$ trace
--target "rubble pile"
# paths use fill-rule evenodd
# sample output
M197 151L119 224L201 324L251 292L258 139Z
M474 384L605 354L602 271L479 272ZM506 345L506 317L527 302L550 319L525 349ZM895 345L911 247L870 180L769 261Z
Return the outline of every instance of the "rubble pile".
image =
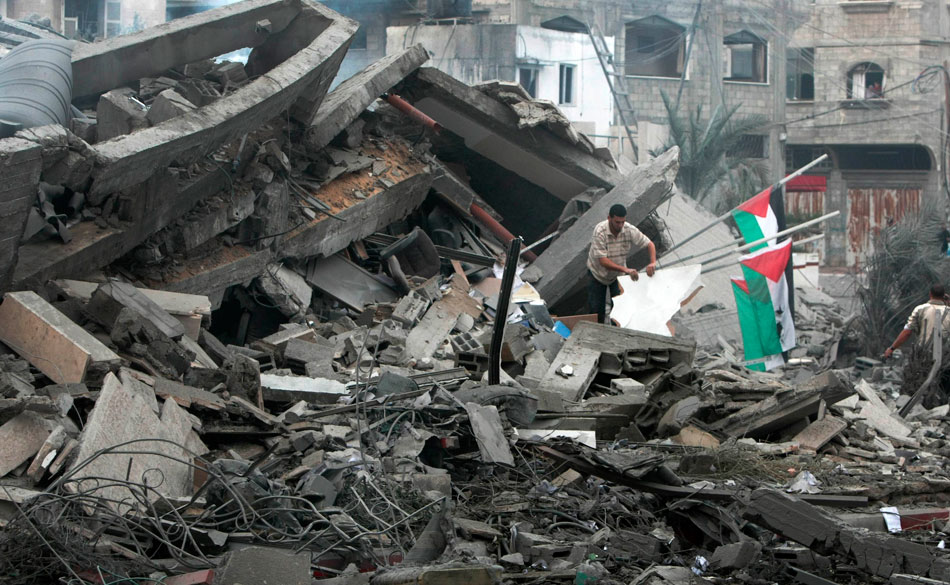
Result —
M592 228L615 202L665 250L686 223L703 224L704 215L670 193L678 164L676 149L625 174L555 109L502 82L471 88L422 65L428 57L420 46L387 57L327 92L356 24L309 1L249 0L114 41L73 49L74 106L71 124L34 126L0 142L4 229L24 235L1 243L0 364L0 583L329 583L474 583L941 583L950 582L946 552L947 405L900 415L899 373L890 365L853 355L852 317L816 288L798 288L794 299L800 343L778 374L743 368L734 335L707 323L734 318L714 291L698 311L676 315L673 336L599 324L574 310ZM505 228L513 211L544 242L529 250ZM212 56L253 46L246 65ZM197 48L195 37L224 27L234 31ZM154 50L147 66L129 56ZM731 241L727 228L705 236ZM95 65L112 74L89 77Z

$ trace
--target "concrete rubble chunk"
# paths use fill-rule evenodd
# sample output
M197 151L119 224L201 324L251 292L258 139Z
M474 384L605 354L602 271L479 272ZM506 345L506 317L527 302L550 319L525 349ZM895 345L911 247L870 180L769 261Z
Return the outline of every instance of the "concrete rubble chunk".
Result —
M87 310L95 320L108 329L112 328L119 314L124 308L128 308L151 322L157 329L170 338L177 339L183 336L185 332L184 326L155 302L130 284L121 282L108 282L99 286L93 294L87 306Z
M179 93L173 89L166 89L157 96L150 107L146 116L149 123L154 126L181 115L189 113L195 110L196 106Z
M0 453L0 477L5 476L35 455L42 447L50 434L50 429L45 419L35 413L23 412L0 426L0 444L4 445Z
M127 487L117 484L98 486L99 482L93 478L129 479L138 483L147 483L150 470L160 470L165 480L147 495L150 501L162 495L170 497L190 496L193 491L191 457L183 448L191 431L191 424L182 409L172 400L165 400L159 417L144 399L139 397L110 373L106 376L101 392L80 436L76 461L70 469L76 472L71 477L110 501L117 510L136 506ZM120 452L100 455L86 461L101 450L115 448ZM125 442L147 439L126 449L117 447ZM119 454L123 451L148 451L147 453Z
M350 77L329 93L310 121L305 138L306 144L316 151L328 145L335 136L342 131L382 94L428 60L428 53L420 43L400 52L389 55L375 62L362 71Z
M130 88L121 88L107 92L100 97L97 109L97 136L100 141L105 141L134 132L148 127L147 110L138 100Z
M100 341L73 322L34 292L30 291L6 293L0 308L0 340L27 360L56 383L73 383L84 382L89 374L92 379L100 378L106 371L118 367L120 358Z

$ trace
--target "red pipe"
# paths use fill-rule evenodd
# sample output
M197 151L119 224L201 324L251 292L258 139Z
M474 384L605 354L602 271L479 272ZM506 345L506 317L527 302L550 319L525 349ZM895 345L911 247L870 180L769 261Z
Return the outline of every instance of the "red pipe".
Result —
M483 209L473 202L470 207L470 212L475 219L484 225L493 233L504 242L508 242L516 238L510 232ZM532 251L528 251L521 255L531 263L537 259L537 255Z
M438 133L442 130L442 126L399 96L391 94L384 94L386 101L415 121L420 123Z

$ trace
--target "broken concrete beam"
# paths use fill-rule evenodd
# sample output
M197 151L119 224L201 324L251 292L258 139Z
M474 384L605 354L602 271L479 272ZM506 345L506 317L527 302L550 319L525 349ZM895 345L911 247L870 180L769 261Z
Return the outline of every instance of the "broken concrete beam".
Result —
M388 55L376 61L365 69L349 78L328 94L309 123L309 127L305 135L305 143L312 151L318 151L328 145L330 141L353 121L382 94L428 60L428 53L420 43L401 52Z
M226 61L215 66L214 69L208 72L205 77L224 86L231 85L231 86L240 84L249 79L243 63L232 61Z
M254 341L251 345L252 348L259 349L265 351L283 352L290 341L297 340L312 342L316 341L317 336L315 332L309 325L301 323L292 323L286 325L284 328L262 339Z
M214 46L207 39L220 37L241 38L243 32L256 26L257 21L242 23L243 31L228 30L228 35L198 34L205 25L211 30L222 26L227 27L228 19L220 16L242 12L237 6L247 9L280 4L278 11L289 10L288 16L296 17L303 10L320 24L309 28L311 43L283 62L235 92L193 112L131 135L98 143L93 149L99 159L89 195L93 197L110 193L142 183L158 170L167 168L173 160L185 164L199 160L223 144L239 138L252 129L274 118L305 94L308 100L319 103L336 73L350 39L358 27L356 23L317 3L308 2L280 2L259 0L210 11L170 22L135 35L120 37L127 40L124 49L142 50L142 43L135 43L136 37L147 45L160 44L165 49L172 46L179 33L184 33L182 44L202 56L205 51L195 49L191 40ZM140 56L127 56L141 69L143 57L151 62L165 62L165 54L155 60L152 51L143 51ZM135 66L117 67L118 74L135 70ZM167 36L160 39L153 38L156 31L164 30ZM168 65L195 60L184 58ZM236 47L257 46L258 41ZM74 77L78 79L82 76L76 70ZM78 64L74 56L74 67Z
M136 99L132 90L128 88L119 88L110 91L100 96L96 111L97 127L97 136L100 141L106 141L121 136L130 134L137 130L148 128L147 109Z
M0 477L4 476L21 465L37 453L44 444L50 433L49 424L40 416L31 412L23 412L0 426L0 445L4 445L0 452Z
M101 93L144 77L154 77L174 67L216 57L246 47L254 47L264 42L270 34L280 32L296 17L302 7L299 1L273 0L251 0L180 18L131 34L112 37L97 43L79 43L73 51L73 97L78 98ZM257 23L265 19L269 21L269 30L261 30Z
M264 401L287 402L293 402L303 400L309 403L326 404L334 403L342 396L348 395L348 391L342 383L336 380L313 378L302 376L290 376L270 374L261 374L260 378Z
M743 515L746 519L805 546L820 554L845 556L862 572L886 579L895 573L905 573L942 579L950 568L950 560L938 549L882 534L871 533L865 529L852 527L818 507L776 490L767 488L759 488L752 492Z
M193 112L197 107L189 101L183 96L173 89L166 89L157 96L151 105L146 116L149 123L153 126L187 113Z
M655 159L638 166L615 187L601 198L542 253L529 269L539 277L532 283L550 308L575 291L588 277L586 263L591 236L595 225L607 219L609 207L620 202L627 207L627 222L633 225L639 224L669 195L679 168L679 148L673 148Z
M202 319L211 319L211 303L208 296L177 293L161 290L139 288L138 291L180 322L184 328L185 334L192 339L198 340ZM88 302L92 297L99 285L96 283L65 279L54 282L64 294Z
M103 498L103 502L117 510L127 510L129 506L136 507L138 499L120 482L147 483L152 489L142 491L152 501L162 496L183 497L192 495L194 489L192 477L191 456L184 449L192 432L191 423L186 413L172 400L165 400L160 418L156 415L147 399L123 384L111 373L106 376L102 389L81 433L75 462L71 466L73 477L90 496ZM153 481L155 470L160 470L162 482ZM137 441L127 449L117 446L129 441ZM118 453L101 452L116 447ZM109 482L109 477L119 482ZM158 439L152 441L139 439Z
M0 340L57 383L84 382L88 373L92 379L99 379L107 370L119 367L120 358L84 329L77 325L32 291L6 293L0 308Z
M449 130L465 139L466 146L566 201L591 186L610 188L620 183L620 175L616 169L604 161L587 153L543 128L520 130L518 115L506 104L434 68L422 67L405 79L394 91Z
M97 288L87 305L86 310L93 318L108 331L112 329L119 314L125 308L129 309L152 323L158 330L171 339L177 339L183 336L185 332L184 326L176 319L140 291L130 284L121 282L106 282Z
M42 147L34 143L16 138L0 139L0 291L8 289L17 263L20 240L24 232L27 217L37 197L37 190L43 165L42 154Z

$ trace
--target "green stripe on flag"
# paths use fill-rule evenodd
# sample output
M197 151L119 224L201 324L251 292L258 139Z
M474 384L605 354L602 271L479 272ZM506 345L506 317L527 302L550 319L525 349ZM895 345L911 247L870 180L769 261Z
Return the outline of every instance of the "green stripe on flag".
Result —
M732 213L740 233L746 242L749 243L756 241L766 236L763 233L758 219L755 215L745 211L735 209ZM754 247L751 251L754 251L766 246L765 241L758 246Z
M749 290L749 294L733 281L732 283L743 342L744 358L748 362L783 353L775 324L775 316L766 278L750 270L745 273L753 281L745 280ZM748 365L750 369L762 371L766 369L762 362Z

